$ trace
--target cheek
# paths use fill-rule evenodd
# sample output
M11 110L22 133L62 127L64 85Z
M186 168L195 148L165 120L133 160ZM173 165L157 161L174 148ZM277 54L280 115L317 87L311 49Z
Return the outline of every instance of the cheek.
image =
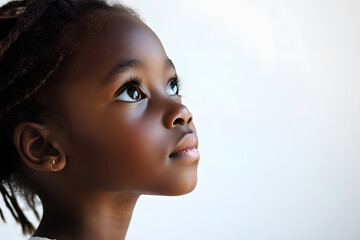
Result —
M172 161L168 157L178 140L176 136L162 125L161 115L156 111L143 110L139 107L135 107L124 109L115 104L109 111L100 111L95 114L80 114L86 118L78 116L82 121L72 121L72 128L68 131L69 137L69 155L70 159L68 168L71 175L70 179L77 179L71 184L79 184L87 188L112 191L123 191L167 195L177 195L189 192L196 184L196 174L197 164L186 164L179 161Z
M169 148L165 134L165 129L162 128L160 120L155 117L147 117L128 114L127 116L121 115L120 117L112 118L115 121L107 121L101 131L97 143L101 152L96 157L101 160L97 167L105 174L100 177L106 180L108 187L124 190L131 190L145 188L158 180L163 174L168 163L168 154Z

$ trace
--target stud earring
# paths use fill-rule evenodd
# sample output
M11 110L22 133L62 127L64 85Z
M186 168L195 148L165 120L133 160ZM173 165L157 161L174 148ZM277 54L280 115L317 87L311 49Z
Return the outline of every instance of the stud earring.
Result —
M50 163L50 169L53 171L57 171L57 169L54 169L55 164L56 166L56 161L54 158Z

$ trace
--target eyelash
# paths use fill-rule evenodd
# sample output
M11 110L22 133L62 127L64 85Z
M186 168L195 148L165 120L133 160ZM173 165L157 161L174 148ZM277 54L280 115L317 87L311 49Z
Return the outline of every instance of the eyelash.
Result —
M137 77L131 77L130 80L125 83L118 89L114 95L117 97L118 96L129 87L132 86L137 86L137 87L141 85L142 81L143 80Z
M177 85L178 89L178 91L179 93L182 89L182 84L183 84L181 79L177 76L176 76L173 78L171 79L175 79L175 81ZM179 94L177 95L181 96L183 95ZM171 80L170 78L169 82Z
M116 91L115 96L118 96L129 87L134 86L138 87L141 86L142 80L141 78L137 77L133 76L135 77L131 77L130 80L125 83ZM169 84L170 81L174 79L176 84L178 88L178 91L179 93L182 88L182 82L180 78L179 79L177 75L169 80L167 84ZM178 94L178 96L183 96L179 94Z

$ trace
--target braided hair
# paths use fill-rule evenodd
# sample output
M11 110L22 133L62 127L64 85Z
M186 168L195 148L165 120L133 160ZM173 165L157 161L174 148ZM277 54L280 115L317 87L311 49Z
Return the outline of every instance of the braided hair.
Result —
M67 68L66 62L80 49L84 41L100 28L102 23L111 11L139 18L138 14L132 9L118 3L110 4L103 0L24 0L20 1L11 1L0 7L0 148L1 152L0 161L0 191L3 197L5 204L17 222L21 224L23 234L31 234L36 230L24 214L17 201L17 196L21 196L40 221L40 216L35 207L39 202L34 191L29 187L20 174L19 167L20 157L12 139L12 135L16 125L24 121L32 121L39 122L40 114L51 114L50 107L56 105L56 86L61 83L61 75ZM77 40L65 41L69 23L77 23L85 19L84 33ZM3 212L0 207L0 217L6 222Z

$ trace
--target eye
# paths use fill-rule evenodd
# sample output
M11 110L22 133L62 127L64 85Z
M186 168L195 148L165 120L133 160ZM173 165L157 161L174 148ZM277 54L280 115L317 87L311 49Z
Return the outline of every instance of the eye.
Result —
M170 79L166 89L168 94L171 95L179 95L179 82L178 78L174 78Z
M141 80L137 79L133 79L123 85L119 90L120 93L118 94L117 99L121 101L131 102L135 102L139 101L143 99L143 96L140 90L139 89L140 83L141 85Z

